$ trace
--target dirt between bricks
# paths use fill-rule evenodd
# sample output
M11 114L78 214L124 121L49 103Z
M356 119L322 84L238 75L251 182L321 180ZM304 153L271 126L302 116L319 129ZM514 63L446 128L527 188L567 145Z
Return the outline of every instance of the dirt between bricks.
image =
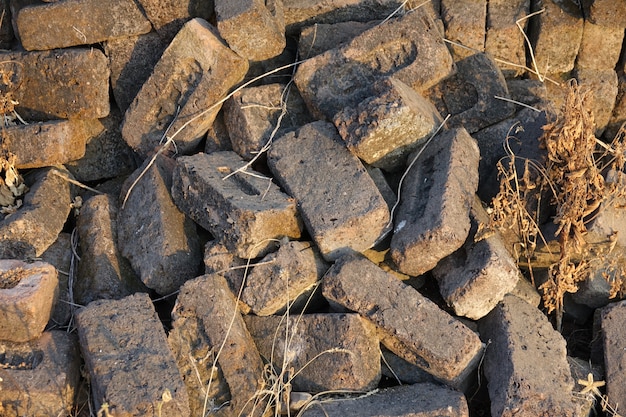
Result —
M0 135L0 415L38 417L187 416L549 416L619 416L626 397L625 351L626 189L625 177L626 65L624 46L626 7L621 2L553 0L310 1L298 0L120 0L0 1L0 111L3 123Z

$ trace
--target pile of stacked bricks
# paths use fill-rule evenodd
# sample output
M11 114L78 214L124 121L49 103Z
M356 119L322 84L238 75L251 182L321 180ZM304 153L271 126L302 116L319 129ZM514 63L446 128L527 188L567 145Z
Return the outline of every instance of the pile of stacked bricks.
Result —
M0 416L80 416L80 386L88 390L93 416L149 416L264 415L264 408L306 416L465 416L474 415L583 416L590 414L599 383L613 404L626 404L626 376L621 366L626 348L626 304L609 299L608 288L594 281L566 307L580 320L596 320L596 345L589 357L576 357L540 308L540 295L522 274L500 234L480 235L481 226L489 222L485 206L497 191L496 162L506 155L502 142L515 130L517 151L532 153L549 117L557 117L570 77L593 94L597 138L612 138L626 119L626 64L622 47L626 25L626 3L613 1L531 0L433 0L425 3L395 0L109 0L1 0L0 90L4 105L0 152L11 159L29 188L19 206L0 215ZM596 218L589 231L607 240L626 227L626 216L617 210ZM626 230L618 234L614 251L626 251ZM481 410L471 402L479 391L485 392Z

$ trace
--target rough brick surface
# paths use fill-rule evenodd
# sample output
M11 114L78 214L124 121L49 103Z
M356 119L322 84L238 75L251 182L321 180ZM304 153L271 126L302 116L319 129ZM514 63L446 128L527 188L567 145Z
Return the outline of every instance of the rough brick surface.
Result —
M307 314L300 316L292 316L288 317L289 326L286 330L286 318L278 316L264 317L246 316L245 321L263 357L267 359L273 358L273 365L281 372L287 354L287 366L294 368L294 373L290 375L293 390L314 393L337 390L369 391L377 387L381 374L381 367L379 343L375 326L355 314Z
M248 87L236 92L224 104L224 120L232 145L233 150L245 159L250 161L266 145L270 138L277 138L288 132L313 121L301 97L295 88L288 88L283 84L269 84L256 87ZM283 114L283 104L285 113Z
M67 1L39 4L21 8L16 17L16 26L22 46L27 50L45 50L70 47L70 46L94 44L110 39L145 33L149 32L152 28L149 22L133 0L111 0L106 3L95 0L69 0Z
M212 240L205 243L204 255L205 274L220 274L225 278L233 294L239 294L241 289L246 271L247 260L238 257L234 254L224 245L216 240ZM250 311L250 307L239 299L238 304L241 314L248 314ZM250 270L250 265L247 269Z
M321 279L327 268L326 264L320 259L320 255L316 253L310 242L294 242L284 243L277 251L268 255L260 261L260 265L254 267L248 274L245 287L242 293L241 300L249 306L254 314L258 316L265 316L285 311L288 303L293 309L303 305L316 287L316 283Z
M241 56L252 61L259 61L275 57L282 52L286 45L283 0L246 0L235 2L228 0L214 0L217 26L220 35L228 44L231 49Z
M263 364L258 351L240 313L236 308L236 300L222 275L218 274L202 276L187 282L181 289L172 314L173 320L173 328L169 336L169 342L175 354L189 394L192 416L201 415L210 378L212 388L208 395L211 408L225 406L215 413L219 416L257 415L250 413L254 394L259 388L259 381L263 373ZM221 354L216 360L215 355L219 349ZM212 370L214 364L218 369Z
M450 47L454 54L455 59L462 59L475 53L484 51L485 45L485 31L487 15L487 0L441 0L441 17L444 23L445 31L445 38L453 42L458 43L471 49L471 50L453 45L453 43Z
M49 322L50 326L62 327L67 326L71 318L71 314L73 309L70 305L70 300L68 283L69 279L69 272L71 267L72 249L71 234L67 233L60 233L57 239L41 256L41 261L53 265L57 271L58 285L58 296L56 304L53 307Z
M601 26L593 23L589 20L585 20L583 28L583 33L579 50L576 59L576 67L579 68L603 70L614 70L618 61L624 36L624 27L613 27Z
M533 17L529 26L529 36L533 45L534 54L539 72L543 74L565 73L573 69L575 59L579 49L583 31L583 23L582 12L577 4L571 1L551 0L537 0L533 5L533 12L545 9L545 11Z
M514 289L517 283L520 273L516 263L509 253L505 244L498 232L490 236L482 237L477 235L478 228L489 224L489 217L483 208L480 200L476 197L473 202L470 213L471 227L467 240L461 248L439 262L433 270L433 274L437 280L440 292L446 302L453 308L456 315L463 316L476 320L490 312L505 295Z
M320 23L309 26L302 29L298 42L298 51L302 58L309 58L318 55L331 49L339 47L348 42L355 37L375 26L379 21L362 22L352 21L329 24Z
M325 122L314 122L282 137L275 141L268 155L268 165L282 187L297 200L299 209L306 227L325 259L331 261L352 250L362 251L372 246L381 235L389 220L389 210L382 196L360 161L345 148L334 126Z
M169 348L164 330L148 295L144 293L138 293L120 300L104 300L92 302L88 306L77 311L76 318L81 349L90 378L91 390L96 409L106 402L111 413L116 416L127 417L140 415L157 416L159 408L162 415L177 417L190 415L187 393L175 360ZM162 401L163 395L167 390L171 395L171 401L167 402Z
M15 167L19 169L37 168L62 164L82 158L85 154L86 144L88 140L100 133L100 127L97 120L60 120L54 121L11 126L5 127L1 147L16 156Z
M497 307L479 323L481 336L486 341L491 340L484 357L484 370L488 383L489 396L491 401L491 414L495 416L578 416L578 407L573 401L572 391L574 384L566 357L566 343L562 336L554 330L551 324L541 311L515 296L507 295Z
M485 51L495 57L515 65L522 66L526 66L525 43L524 37L519 28L516 22L519 22L520 26L525 29L527 25L527 20L519 20L524 18L529 14L530 8L530 0L489 0L488 7L487 21L485 39ZM497 63L505 76L519 76L524 70L520 68L509 65Z
M194 224L176 206L170 194L171 178L174 162L164 157L159 157L138 182L130 193L126 204L122 206L118 214L118 243L121 253L130 261L133 268L146 286L163 295L176 291L186 280L196 277L200 272L202 264L202 251ZM127 190L148 164L147 160L125 183L123 196L127 195Z
M24 197L23 204L16 212L0 221L0 258L11 258L22 259L38 257L55 241L63 228L68 216L72 199L69 182L56 174L68 177L69 171L61 168L45 168L36 173L31 182L27 183L30 189Z
M420 147L437 128L441 122L441 116L432 104L408 86L395 78L390 77L379 81L374 88L375 95L363 101L355 108L347 107L335 116L333 121L349 149L367 164L390 171L396 171L405 167L408 154Z
M580 86L585 90L589 91L593 98L591 104L591 109L596 127L595 132L596 136L601 136L609 123L618 92L618 78L616 72L611 68L603 70L582 68L575 71L575 74Z
M146 157L161 141L166 131L171 135L180 130L175 139L179 152L192 150L200 141L212 123L220 107L217 103L233 85L242 80L248 68L247 62L225 46L213 27L199 17L186 23L163 53L152 73L139 92L126 112L122 130L122 134L127 143L142 156Z
M317 417L332 416L355 417L395 416L400 417L469 417L469 412L466 400L462 393L439 385L426 383L407 385L384 389L369 395L353 399L345 399L313 405L303 413L301 417Z
M336 262L325 275L323 281L323 295L331 302L357 312L377 325L381 333L382 343L390 350L406 360L416 365L449 384L458 385L476 366L482 350L482 345L477 335L463 324L442 310L415 290L384 271L365 258L357 255L347 255Z
M395 214L394 225L394 233L391 243L391 256L401 272L415 276L420 275L434 268L438 261L458 249L466 240L470 227L469 211L478 185L478 163L479 155L478 146L465 129L454 129L439 134L425 149L405 179L402 189L400 204Z
M469 133L473 133L485 127L496 123L514 114L515 108L513 104L495 97L508 98L509 93L506 82L494 59L490 55L482 53L476 53L457 62L458 73L443 81L429 92L430 97L441 113L451 115L448 126L465 128Z
M594 0L591 5L589 18L591 22L598 25L621 28L626 28L626 4L619 2L608 0Z
M19 344L0 344L3 354L3 368L0 373L2 380L2 390L0 390L0 413L5 417L40 416L50 416L71 415L79 383L81 362L76 337L64 331L51 331L43 333L41 337L29 343Z
M623 371L623 364L626 357L626 342L623 331L626 320L626 301L619 302L610 304L599 311L600 317L599 319L601 331L602 344L604 353L604 363L606 370L606 385L607 395L612 404L624 404L626 400L626 376Z
M239 257L244 258L263 256L277 244L269 239L280 239L284 237L298 238L300 234L300 226L295 201L280 191L277 186L257 176L238 173L224 180L225 177L240 168L246 163L234 152L217 152L209 155L201 153L191 156L179 157L173 176L172 193L174 200L180 209L205 229L209 231Z
M418 91L427 89L451 74L455 68L450 54L432 18L422 11L415 11L400 18L392 19L361 34L342 47L327 51L301 64L295 74L295 82L303 98L314 116L331 120L337 112L348 106L354 106L372 94L371 86L379 77L393 75L398 79Z
M152 25L164 42L169 43L186 22L192 18L199 17L208 20L213 12L214 4L214 0L139 0L139 3L146 14Z
M41 262L36 262L28 264L22 261L5 259L0 261L0 340L12 342L27 342L40 336L49 319L58 294L58 284L57 271L52 265Z
M0 69L11 80L7 86L7 90L19 104L15 108L22 118L29 120L42 120L76 118L91 119L106 117L110 111L109 94L109 72L107 60L103 53L96 49L75 48L54 51L34 52L10 52L0 54L0 60L4 63Z
M74 284L74 294L78 304L86 305L93 300L104 299L119 299L129 295L137 290L143 289L128 260L123 258L117 246L117 219L118 209L117 204L112 197L105 195L97 195L87 200L82 207L77 222L77 226L81 250L81 256Z

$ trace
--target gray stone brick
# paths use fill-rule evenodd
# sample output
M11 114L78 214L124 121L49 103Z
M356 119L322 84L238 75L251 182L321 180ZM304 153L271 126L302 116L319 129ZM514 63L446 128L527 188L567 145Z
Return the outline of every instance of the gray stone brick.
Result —
M144 158L152 152L161 142L167 131L170 136L180 130L175 139L178 151L183 152L189 151L196 147L212 123L221 106L215 104L223 98L230 88L243 79L248 67L247 62L225 46L214 28L199 17L185 24L164 52L148 78L126 112L121 134L127 143Z
M348 106L354 106L371 95L373 83L382 76L393 76L419 92L429 88L450 75L455 68L452 58L432 18L420 9L399 18L392 19L361 34L342 47L333 49L314 57L300 65L295 76L295 82L304 100L314 116L320 119L331 120L337 112Z
M589 19L592 23L603 26L616 27L621 29L626 28L626 4L619 2L608 0L596 0L592 2L590 9Z
M487 16L487 0L441 0L441 16L444 23L445 31L445 38L451 41L462 45L472 49L470 50L451 44L450 48L456 60L465 58L477 52L483 52L485 48L485 32Z
M419 417L465 417L469 416L468 406L465 398L462 393L446 387L429 383L408 385L383 389L369 395L351 399L341 399L330 402L326 402L314 405L302 413L302 417L315 417L336 416L351 417L374 416Z
M262 256L276 246L275 240L285 237L294 238L300 237L301 227L295 202L267 179L260 178L253 171L249 170L250 175L243 173L238 173L224 180L227 175L242 167L245 163L236 153L227 151L208 154L201 153L191 156L179 157L173 176L172 193L174 200L180 209L201 226L212 233L216 238L239 257L247 259Z
M300 316L289 316L288 318L277 316L264 317L250 316L243 317L257 345L262 356L268 359L273 358L273 364L278 372L285 371L294 391L314 393L339 390L369 391L376 388L381 376L381 367L379 343L375 326L355 314L307 314ZM288 321L289 327L285 328ZM288 371L293 367L293 372Z
M380 80L374 87L375 95L366 99L353 108L349 107L345 108L334 117L333 121L349 150L366 163L388 171L396 171L405 168L407 156L422 145L439 126L442 120L440 114L434 106L407 85L392 77Z
M599 310L599 322L600 324L602 345L604 353L604 358L606 386L606 392L609 399L612 404L624 404L626 400L626 376L623 371L621 365L626 358L626 342L623 331L626 320L626 300L609 304L609 305Z
M53 308L48 325L49 328L58 328L68 326L74 308L70 306L70 300L68 283L69 279L69 273L72 263L72 249L71 234L61 232L57 239L41 256L41 261L53 265L57 271L57 277L59 282L58 287L59 291L57 301Z
M224 244L220 243L216 240L212 240L205 243L204 255L205 274L220 274L225 278L233 294L238 295L242 288L243 283L246 270L247 260L238 257L230 251ZM238 304L240 311L244 314L250 313L250 307L239 299ZM248 265L247 269L250 270L252 266Z
M137 183L118 213L118 245L122 255L128 259L136 273L145 285L162 295L174 292L186 281L197 276L202 270L202 252L194 223L177 208L170 194L172 172L175 162L160 155ZM149 162L148 160L140 167L125 181L122 197L126 195L130 186L147 166Z
M362 251L372 246L382 234L389 220L389 210L382 196L360 161L344 147L334 125L324 122L314 122L282 137L275 141L268 155L268 165L279 183L298 203L298 207L306 227L326 260L332 261L351 251Z
M482 349L482 345L477 335L463 324L442 310L434 303L392 275L387 273L365 258L358 255L348 255L335 262L323 279L322 288L323 294L331 303L337 304L360 314L378 326L382 343L395 354L427 371L439 379L454 386L460 386L469 373L476 368Z
M182 287L172 314L174 321L168 340L181 372L188 391L192 416L202 416L208 390L208 408L218 416L260 415L257 404L257 413L251 413L255 393L260 387L260 379L263 373L263 364L259 353L239 311L235 309L238 303L221 274L211 274L202 276L188 282ZM219 357L215 357L219 350Z
M505 295L514 289L521 274L514 259L510 255L505 244L497 231L492 236L481 237L477 235L479 227L488 227L489 217L482 206L481 200L475 197L470 213L471 225L469 236L461 248L439 262L433 270L433 274L438 283L439 290L444 299L454 310L455 314L477 320L489 313Z
M42 262L26 263L22 261L3 258L0 262L0 340L17 343L30 341L39 337L43 331L50 317L53 307L57 300L58 292L58 284L57 271L52 265Z
M213 12L214 4L214 0L139 0L138 2L156 31L166 44L170 42L186 22L193 18L198 17L209 20Z
M432 269L443 258L461 247L467 238L470 228L469 212L478 184L478 163L479 155L478 146L465 129L454 129L440 134L428 145L406 177L401 192L401 200L394 217L394 232L391 242L391 256L401 272L414 276L420 275Z
M38 257L55 241L62 230L68 217L72 197L69 183L59 175L66 177L70 176L69 172L61 166L59 167L42 169L26 182L30 189L24 196L23 205L14 213L0 220L0 259L25 259Z
M252 312L258 316L265 316L285 312L288 304L291 310L303 306L317 287L316 285L328 268L310 242L299 242L293 241L281 245L277 252L272 253L263 258L248 274L241 299L245 303L250 306Z
M71 0L67 1L35 4L22 8L15 17L15 23L22 46L27 50L45 50L70 47L71 46L95 44L106 40L140 34L149 32L152 28L149 22L133 0L111 0L106 3L95 0ZM42 24L46 26L42 31Z
M41 337L29 343L19 344L2 343L0 347L3 353L2 386L0 393L0 400L2 415L6 417L71 415L79 385L81 361L77 341L75 336L64 331L51 331L42 333Z
M530 0L489 0L488 5L487 21L485 39L485 51L495 57L514 65L509 65L499 62L497 63L506 78L521 76L525 71L522 67L526 65L526 54L525 50L526 46L524 36L516 22L518 22L523 29L527 28L528 19L520 21L530 13Z
M605 70L586 68L575 69L575 75L582 89L589 90L592 97L591 108L596 127L595 132L596 136L601 136L609 123L611 118L613 109L615 105L618 92L618 78L616 72L611 68Z
M282 0L248 0L236 2L228 0L214 0L217 28L221 36L228 44L231 49L241 56L252 61L259 61L271 58L280 54L286 46L284 13Z
M143 292L118 300L105 300L95 301L77 311L76 320L81 348L86 368L89 372L92 397L96 409L100 409L103 403L107 402L110 414L122 416L145 415L165 415L174 417L190 415L188 396L173 355L169 348L163 327L148 295ZM165 392L170 392L171 400L166 402L163 398Z
M34 52L6 52L0 54L0 59L4 64L1 69L3 74L12 78L6 89L18 103L14 108L23 119L30 121L36 121L56 119L93 119L106 117L110 112L109 93L109 72L107 60L103 53L96 49L75 48L52 51Z
M580 48L577 55L575 64L577 68L604 70L614 70L618 61L624 37L624 27L610 27L598 25L593 23L589 20L584 20L583 31Z
M332 49L343 45L362 33L374 27L380 21L361 22L351 21L328 24L322 23L317 23L302 29L298 43L298 50L301 57L305 59L315 56Z
M483 340L491 342L485 352L484 370L488 383L488 389L491 402L491 414L495 416L512 415L512 410L517 410L517 415L536 416L540 415L563 416L578 416L578 406L573 400L572 392L574 384L566 357L566 343L562 336L554 330L547 318L541 311L515 296L507 295L494 310L479 322L480 333Z

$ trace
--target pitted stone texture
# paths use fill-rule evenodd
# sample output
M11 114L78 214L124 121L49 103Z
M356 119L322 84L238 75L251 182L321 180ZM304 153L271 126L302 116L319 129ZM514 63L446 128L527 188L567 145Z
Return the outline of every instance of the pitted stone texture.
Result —
M283 244L277 251L266 256L248 274L245 287L242 293L241 300L249 306L254 314L258 316L266 316L286 311L288 304L291 309L300 307L305 304L312 293L316 288L316 284L322 277L328 267L315 251L311 243L294 241Z
M362 33L374 27L380 21L363 22L351 21L332 23L334 24L317 23L302 29L298 42L298 51L302 58L306 59L343 45Z
M439 262L433 270L433 275L437 280L440 292L447 304L453 308L456 315L463 316L476 320L488 314L506 294L514 289L520 276L520 272L515 261L510 255L504 242L497 231L493 235L482 237L478 234L479 228L489 225L489 217L482 206L481 200L475 197L470 213L471 227L467 240L461 248Z
M372 95L372 84L382 76L393 76L417 91L422 91L432 86L453 73L455 67L451 56L432 18L420 9L396 19L391 19L361 34L342 47L330 50L310 59L299 66L294 79L303 98L313 115L320 119L330 120L343 108L355 105Z
M201 416L206 399L205 395L210 379L212 388L208 400L216 408L230 401L227 406L215 411L215 416L224 416L259 415L258 410L264 407L257 405L257 412L251 414L251 409L255 392L260 389L259 380L263 373L263 364L259 353L239 311L236 310L237 302L222 275L216 274L201 276L186 283L181 289L172 313L173 327L168 339L181 371L190 398L191 416ZM216 369L212 367L218 349L220 353L216 363Z
M626 301L621 301L616 303L612 303L598 311L599 311L599 321L601 329L602 347L603 345L606 385L607 395L612 404L624 404L626 401L626 375L623 370L623 364L626 359L626 342L623 331L626 320Z
M214 0L139 0L140 5L156 31L166 44L174 38L176 34L188 20L198 17L208 20L213 12L214 4Z
M577 404L573 400L573 391L574 384L566 357L566 343L562 336L554 330L547 318L541 311L515 296L507 295L499 305L479 323L481 338L491 342L485 352L484 370L488 383L489 396L491 400L491 416L567 416L572 417L580 415Z
M80 159L64 164L67 168L78 181L85 183L107 179L131 174L136 167L133 151L124 141L121 136L120 127L122 116L118 108L114 107L106 118L94 121L94 128L98 133L88 139L85 148L85 153Z
M88 199L82 206L77 222L77 227L81 250L81 256L74 284L74 293L77 304L87 305L91 301L101 299L119 299L127 296L136 291L145 289L135 274L128 260L123 258L118 248L117 218L118 208L112 197L105 195L98 195Z
M131 191L125 204L122 203L118 216L118 245L122 255L129 260L135 271L145 285L162 295L169 294L175 291L186 281L197 276L201 272L202 260L202 252L194 223L177 208L170 194L172 179L172 172L175 162L160 155L148 169L149 159L131 175L124 184L124 191L121 197L127 195L129 187L147 167L146 172Z
M610 27L598 25L593 23L589 20L584 20L583 31L581 43L576 59L576 68L604 70L614 70L618 61L624 37L624 27Z
M69 272L72 265L72 259L73 255L72 250L71 234L62 232L57 239L41 256L41 261L45 262L54 266L58 273L57 276L59 282L58 286L59 290L58 299L56 303L53 307L48 326L54 328L61 328L67 326L71 318L74 307L70 306L70 299L68 282L69 280Z
M456 60L465 58L475 53L484 51L485 47L485 31L487 16L487 0L441 0L441 17L444 23L445 31L445 38L451 41L472 49L460 47L453 44L450 45L451 49Z
M582 68L575 70L575 74L580 86L585 90L589 91L593 98L591 102L591 109L596 127L595 134L598 137L602 135L611 118L613 108L615 105L618 92L618 78L616 72L611 68L603 70Z
M407 85L392 76L379 81L374 88L375 95L366 99L353 108L346 107L335 116L333 121L349 149L367 164L389 171L395 171L405 168L408 154L420 147L438 127L442 119L436 108Z
M74 48L53 51L33 52L9 52L0 54L0 59L3 63L0 68L10 79L5 88L19 104L14 107L23 119L35 121L58 119L93 119L106 117L110 112L109 93L109 75L108 62L104 54L97 49Z
M403 359L382 346L381 351L382 355L381 368L382 375L386 376L392 380L398 380L405 384L412 384L428 382L437 383L437 380L431 374L411 363Z
M618 93L609 123L606 128L604 134L604 138L610 141L614 138L617 133L624 122L626 122L626 74L622 71L618 71Z
M376 388L381 376L381 366L379 342L374 325L355 314L306 314L301 316L291 316L287 318L279 316L262 317L248 316L244 318L262 356L268 359L273 358L273 365L280 370L286 360L289 367L293 367L294 373L289 375L293 390L314 393L339 390L369 391ZM285 328L288 321L289 327Z
M313 121L302 99L296 89L282 84L269 84L260 86L244 88L236 92L224 104L224 119L232 145L233 150L246 160L252 160L271 139L278 138L288 132ZM285 113L283 115L283 105Z
M24 196L23 205L16 212L0 221L0 259L5 258L25 259L39 257L57 238L64 226L71 209L70 205L72 200L70 185L65 178L71 177L68 171L60 166L53 168L44 168L37 172L31 182L26 182L30 189Z
M592 23L603 26L622 28L626 28L626 4L619 2L608 0L594 0L591 5L589 19Z
M155 31L145 34L110 40L104 44L104 49L109 61L111 75L110 79L113 96L117 105L122 112L126 111L146 80L150 77L153 69L167 45Z
M161 143L166 131L171 135L178 132L175 138L178 151L183 153L191 150L198 144L212 123L220 107L218 103L231 87L242 80L248 68L247 62L225 46L214 28L201 18L195 18L184 25L164 52L148 78L126 112L122 130L122 134L127 143L144 158L148 155Z
M0 261L0 340L17 343L30 341L40 336L49 320L53 307L57 300L58 292L58 284L57 271L52 265L42 262L27 263L17 260L4 259Z
M16 156L15 167L19 169L37 168L63 164L80 159L85 155L86 142L101 132L100 123L96 120L86 120L61 120L28 124L24 125L7 126L4 128L1 147L8 152Z
M407 385L384 389L369 395L351 399L344 399L321 403L312 406L302 413L302 417L320 417L331 416L354 417L381 417L386 416L409 417L469 417L469 412L467 403L463 393L435 384L425 383L419 384Z
M573 69L575 59L579 50L583 32L583 21L582 12L576 2L565 0L538 0L533 2L533 12L545 9L543 12L533 17L529 26L529 33L538 69L541 74L565 73Z
M42 416L52 416L71 415L79 385L81 361L76 336L64 331L50 331L43 333L41 337L29 343L19 344L1 343L0 348L3 353L3 368L0 373L2 380L2 390L0 390L0 409L3 417Z
M476 368L482 349L482 345L477 335L462 323L451 316L411 287L403 283L392 275L385 272L361 255L348 255L335 262L324 277L322 285L323 295L332 303L337 304L360 314L377 325L381 334L382 343L390 350L406 360L416 365L449 384L459 386L468 374Z
M262 61L277 56L282 52L286 45L283 0L243 0L235 2L230 0L214 0L217 26L220 35L228 44L231 49L241 56L251 61Z
M288 34L298 33L304 27L313 25L317 23L324 23L329 24L349 21L366 22L385 19L397 9L405 4L400 0L325 0L312 2L307 0L283 0L285 21Z
M527 26L527 19L523 19L530 13L530 0L489 0L488 7L485 41L485 51L494 57L515 65L519 67L498 62L498 65L506 78L520 76L524 71L521 67L526 66L525 39L516 22L525 30Z
M238 256L246 259L264 255L277 245L275 239L300 237L300 225L295 201L280 191L278 187L266 179L240 172L225 179L225 177L243 166L245 162L235 153L226 151L207 154L200 153L192 156L179 157L173 176L172 193L174 200L180 209Z
M372 246L380 237L389 221L389 210L382 196L360 161L345 148L338 133L332 124L324 122L314 122L282 137L275 141L268 155L268 165L279 183L287 192L297 200L299 209L306 227L326 260L332 261L351 251L362 251Z
M243 284L246 271L247 260L240 258L235 255L224 245L216 240L212 240L205 243L204 255L205 274L220 274L225 278L233 294L237 295L241 290ZM238 304L239 310L244 314L250 313L250 307L239 299ZM250 271L250 264L247 268Z
M98 0L69 0L57 2L32 5L22 8L15 17L15 22L22 46L27 50L45 50L63 48L80 45L94 44L111 39L146 33L152 29L151 25L135 2L131 0L111 0L105 3Z
M441 113L451 115L448 126L465 128L469 133L473 133L485 127L506 119L514 114L515 110L514 104L496 97L507 98L509 94L506 82L495 60L489 54L477 53L455 63L459 71L455 75L443 81L429 92L430 97Z
M81 349L90 378L92 396L97 410L106 402L112 415L127 417L142 415L151 416L190 416L188 396L174 358L169 348L163 327L148 295L143 292L118 300L105 300L95 301L76 312L76 319ZM167 402L163 401L164 392L169 392L171 400Z
M396 212L394 222L394 234L391 241L391 252L392 258L401 272L414 276L420 275L432 269L443 258L461 247L467 238L470 228L469 212L478 184L478 168L479 152L476 143L463 128L440 133L426 148L406 177L402 188L400 204Z

